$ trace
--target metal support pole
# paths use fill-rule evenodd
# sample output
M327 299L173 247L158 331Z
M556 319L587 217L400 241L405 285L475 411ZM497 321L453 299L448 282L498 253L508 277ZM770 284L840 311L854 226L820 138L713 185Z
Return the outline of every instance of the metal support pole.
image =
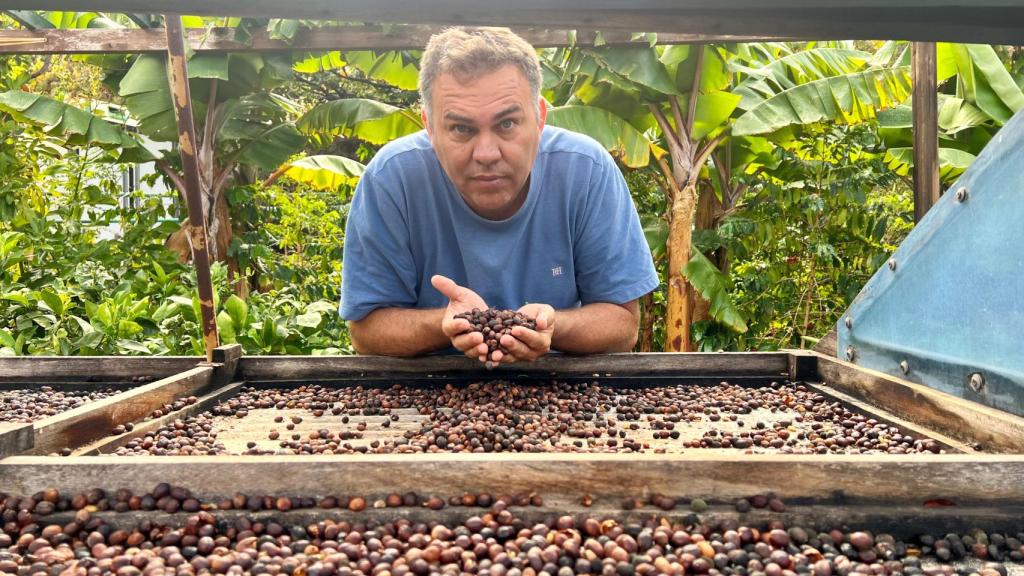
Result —
M913 92L912 96L914 173L913 171L915 222L919 222L931 207L938 201L940 192L937 129L937 97L936 44L932 42L913 42L912 47L912 72Z
M208 246L208 237L203 207L198 161L196 153L197 143L188 78L181 19L179 15L165 15L169 60L169 74L172 97L176 116L189 217L189 238L197 274L198 289L202 316L202 324L207 361L212 362L214 349L220 345L216 322Z

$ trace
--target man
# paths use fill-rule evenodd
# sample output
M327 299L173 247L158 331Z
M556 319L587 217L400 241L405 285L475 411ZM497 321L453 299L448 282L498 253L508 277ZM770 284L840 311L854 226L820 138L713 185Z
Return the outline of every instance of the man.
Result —
M654 289L659 282L629 191L612 157L591 138L545 125L547 105L540 95L541 71L535 49L505 28L452 28L432 37L423 53L419 83L425 131L396 140L382 148L368 166L358 186L349 214L344 248L341 315L347 320L353 345L360 354L412 356L453 347L474 359L504 363L534 360L551 351L587 353L629 351L636 342L639 322L638 298ZM500 340L507 353L496 351L489 357L481 332L469 332L470 322L453 316L466 311L489 308L516 309L536 321L536 330L518 326Z

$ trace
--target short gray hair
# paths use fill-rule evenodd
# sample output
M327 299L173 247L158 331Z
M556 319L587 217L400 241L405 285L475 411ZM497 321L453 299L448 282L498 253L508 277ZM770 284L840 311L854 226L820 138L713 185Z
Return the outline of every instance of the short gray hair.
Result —
M461 82L489 73L508 65L516 66L527 80L533 99L535 109L538 114L541 83L541 67L536 51L530 44L507 28L487 27L453 27L436 34L431 37L422 56L418 83L420 96L426 113L430 113L432 86L439 76L448 73L453 75Z

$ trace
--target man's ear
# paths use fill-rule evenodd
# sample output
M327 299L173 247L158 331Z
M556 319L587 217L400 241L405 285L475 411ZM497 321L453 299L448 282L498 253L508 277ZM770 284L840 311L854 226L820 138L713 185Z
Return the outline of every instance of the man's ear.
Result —
M430 125L428 121L426 110L424 107L421 111L421 117L423 125L427 132L428 136L431 136L431 130Z
M547 102L542 96L539 100L539 126L542 130L546 122L547 106Z

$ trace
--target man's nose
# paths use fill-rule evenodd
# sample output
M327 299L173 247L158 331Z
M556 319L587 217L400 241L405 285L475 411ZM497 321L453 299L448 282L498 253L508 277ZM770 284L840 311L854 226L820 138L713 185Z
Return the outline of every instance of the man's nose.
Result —
M491 164L498 161L501 157L501 152L498 140L495 136L488 131L482 131L476 140L473 150L473 160L481 164Z

